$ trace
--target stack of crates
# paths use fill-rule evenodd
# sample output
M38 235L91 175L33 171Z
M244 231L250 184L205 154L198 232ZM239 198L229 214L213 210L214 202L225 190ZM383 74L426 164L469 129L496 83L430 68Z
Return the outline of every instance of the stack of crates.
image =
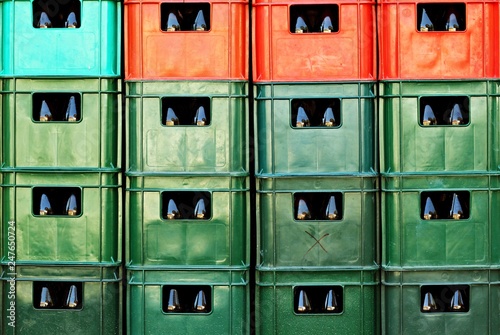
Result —
M97 0L39 1L17 0L0 2L1 37L0 70L1 141L0 148L0 196L2 203L0 220L3 239L0 243L2 274L1 302L3 314L0 324L2 334L120 334L122 329L121 296L121 162L120 69L120 41L121 3L114 0Z
M244 334L250 330L249 271L249 225L248 110L248 4L247 0L221 1L124 0L126 115L126 245L127 297L127 333L131 335L154 334Z
M499 44L498 15L499 3L495 1L414 1L382 0L379 5L381 149L382 201L382 324L384 334L497 334L499 327L499 279L500 251L498 244L500 211L498 206L500 186L499 119L499 73L498 50Z
M253 30L252 49L254 94L257 246L255 315L256 334L347 334L379 334L379 271L377 247L378 229L378 178L376 100L376 44L375 1L366 0L337 2L303 0L297 1L253 0Z

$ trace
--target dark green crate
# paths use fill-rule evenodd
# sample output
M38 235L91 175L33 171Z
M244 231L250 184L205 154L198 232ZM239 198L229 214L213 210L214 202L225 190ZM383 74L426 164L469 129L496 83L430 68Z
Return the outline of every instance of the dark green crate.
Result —
M2 189L2 229L4 236L9 237L15 226L16 256L16 264L95 264L117 264L121 262L121 174L117 172L109 173L49 172L32 172L4 171ZM39 208L40 200L35 196L40 188L44 190L55 188L53 194L64 192L69 188L77 190L79 213L73 217L56 212L52 215L42 216L34 210ZM9 247L6 238L2 248L2 262L6 263L9 259ZM50 205L62 207L66 205L66 197L57 203L53 200Z
M341 335L348 334L380 334L379 281L377 268L368 268L348 271L329 268L311 271L299 271L287 269L280 270L258 268L256 274L256 296L255 300L256 314L256 334L320 334L324 333ZM327 314L323 313L311 314L300 314L295 311L294 292L295 287L330 287L333 286L340 287L343 293L343 306L342 313ZM320 303L325 303L323 298Z
M500 163L499 143L498 114L498 103L499 81L411 81L409 82L381 82L380 86L381 136L381 163L380 171L389 173L442 172L475 172L498 171ZM420 112L425 106L425 99L435 98L452 99L457 96L468 101L469 111L469 121L466 125L454 126L445 125L421 126ZM443 114L443 106L438 106Z
M248 171L248 85L246 81L239 82L217 81L154 81L150 82L127 82L127 106L128 128L127 133L128 149L127 166L131 171L156 172L183 172L224 173ZM200 98L209 99L210 111L210 124L203 127L185 125L169 126L162 125L162 99L172 99L175 98L185 98L189 99Z
M383 271L382 284L382 333L389 335L405 335L418 334L441 335L461 334L490 335L497 334L500 327L499 311L500 301L500 279L498 269L493 269L453 271L430 270L426 271ZM464 302L468 307L468 312L452 312L446 311L430 312L423 312L421 308L423 304L422 293L429 286L467 286L470 294L464 297ZM448 297L444 293L435 297L435 301L444 302Z
M218 176L214 175L189 175L175 174L153 175L128 174L127 191L127 264L135 266L161 266L165 267L176 266L239 266L249 263L249 214L249 185L248 174L244 173L239 175ZM206 221L187 218L171 220L162 217L162 192L204 192L209 193L210 202L209 206L210 216ZM194 203L184 205L194 207Z
M53 27L47 29L35 28L34 24L38 23L36 18L44 8L54 25L58 21L54 18L60 15L65 21L70 12L69 5L71 1L37 2L25 0L19 1L0 1L0 17L3 22L0 31L2 49L0 65L0 76L28 77L49 76L64 76L89 77L112 76L116 77L120 75L120 55L121 41L120 37L121 19L121 1L79 0L75 12L80 18L78 28L73 29Z
M498 207L500 191L500 174L463 174L461 175L385 175L382 179L382 265L388 269L401 268L446 268L483 267L493 265L500 265L500 250L498 240L500 233L500 219ZM469 215L466 219L456 220L446 218L430 220L423 220L421 199L426 197L423 192L464 192L469 195L468 208Z
M74 169L119 168L121 164L121 102L120 95L121 85L118 79L59 79L4 79L1 92L3 116L2 121L3 136L2 143L2 166L14 168L31 168L54 169L63 168ZM80 119L78 122L57 121L45 122L38 122L33 117L34 111L38 117L41 103L34 103L39 95L50 94L61 94L75 94L81 102L77 107ZM50 111L55 114L54 110Z
M12 275L6 266L1 279L3 315L2 322L2 334L10 335L33 334L47 335L52 334L109 335L122 335L122 281L120 267L82 267L70 266L66 267L52 266L43 267L37 266L18 266L15 270L15 282L11 281ZM57 284L65 283L81 285L81 294L78 298L80 302L76 309L46 309L34 308L39 305L41 296L34 295L36 285L44 285L40 282L45 283L49 282ZM11 319L6 317L11 315L7 309L15 302L15 327L10 326ZM57 296L52 292L54 303L57 298L64 299ZM10 297L11 290L15 291L15 297Z
M257 175L257 201L257 265L281 267L322 267L326 266L353 267L368 266L378 263L377 245L378 233L378 177L373 174L351 176L267 176ZM338 204L342 216L340 220L296 220L294 212L294 198L296 193L317 193L318 195L336 193L342 195L342 205Z
M217 269L199 270L186 268L174 270L155 270L137 269L128 271L127 300L127 334L131 335L154 334L211 334L215 335L224 334L250 334L250 303L249 299L248 268L225 270ZM210 313L171 313L163 311L165 302L162 298L163 287L176 286L207 286L211 298L207 301L211 306ZM183 297L179 295L180 303Z
M293 173L350 173L369 172L377 169L377 130L376 121L374 83L370 82L362 83L293 83L259 84L254 86L255 125L256 171L266 174ZM332 128L320 127L314 127L296 128L292 123L292 105L296 99L338 99L340 114L340 125Z

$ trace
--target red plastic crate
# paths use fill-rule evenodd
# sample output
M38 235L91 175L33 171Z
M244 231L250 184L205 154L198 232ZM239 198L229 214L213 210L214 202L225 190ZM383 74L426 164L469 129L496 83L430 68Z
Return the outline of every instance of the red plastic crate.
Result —
M474 1L460 2L447 0L439 1L439 5L445 6L458 5L463 6L465 10L463 21L465 29L458 31L419 31L420 23L418 19L422 7L436 5L433 1L426 0L417 2L405 1L382 0L379 4L379 79L383 80L392 79L437 79L497 78L499 74L499 65L498 56L499 45L498 12L500 1Z
M231 79L248 80L248 51L249 47L248 30L248 1L230 1L202 2L198 0L176 1L169 1L151 0L147 1L135 0L124 0L125 52L125 80L138 80L142 79L159 80L170 79L191 80L202 79L225 80ZM205 19L210 23L208 31L177 31L169 32L162 30L162 18L161 5L188 4L204 4L209 6L209 14L205 14Z
M299 81L372 80L376 80L376 26L375 1L342 1L333 3L321 0L288 1L276 0L253 0L253 37L252 41L253 55L253 69L254 81L258 82L279 81ZM331 33L311 32L299 34L291 31L294 25L293 6L303 6L307 5L314 6L329 5L337 7L338 13L332 17L332 21L339 29Z

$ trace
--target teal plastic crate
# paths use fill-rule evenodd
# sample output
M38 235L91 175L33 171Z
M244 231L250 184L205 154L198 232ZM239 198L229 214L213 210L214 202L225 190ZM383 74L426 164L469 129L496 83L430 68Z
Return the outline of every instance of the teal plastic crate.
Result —
M256 84L254 88L256 167L256 171L265 174L281 174L345 173L357 173L377 170L378 142L375 107L375 84L371 82L352 83L288 83ZM332 110L336 122L330 127L322 126L322 118L328 107ZM309 120L309 127L298 127L296 122L301 106L306 113Z
M499 142L498 113L499 81L479 80L477 81L409 81L381 82L380 87L381 135L381 173L423 173L489 172L498 171L500 164ZM449 120L459 113L452 113L456 104L460 107L463 122L453 125ZM429 114L425 113L426 106L430 106L436 119L426 126L424 120Z
M151 82L127 82L127 108L128 126L127 141L128 145L127 168L132 171L153 172L224 173L248 171L248 82L214 81L153 81ZM197 107L204 106L207 123L203 126L194 125ZM179 122L171 126L165 125L169 107L173 109Z
M3 311L2 326L2 334L10 335L33 334L47 335L51 334L112 335L122 334L122 279L119 267L78 267L74 266L64 267L53 266L49 267L29 266L17 266L15 272L15 281L13 281L9 271L5 268L0 282L2 286L2 307ZM77 304L73 307L64 306L72 284L77 288ZM52 299L52 305L47 303L47 307L40 307L43 287L47 288ZM14 302L15 306L15 327L13 327L6 311ZM9 296L12 292L16 292L13 296ZM44 298L42 302L48 302Z
M320 334L324 333L341 335L348 334L380 334L380 299L378 268L367 268L350 271L326 267L322 270L306 271L299 271L287 269L279 270L258 268L256 274L256 296L255 300L256 316L256 334ZM336 295L337 309L332 311L323 310L328 290L332 288ZM301 290L306 292L312 310L299 311L298 307L300 303L299 296Z
M467 268L495 266L500 265L500 250L498 241L500 220L498 206L500 191L500 174L463 174L461 175L387 175L382 178L382 265L387 269L410 268L420 269L443 268ZM455 193L462 210L462 215L454 220L450 213L455 213L454 196ZM428 197L432 203L434 210L428 205Z
M2 144L2 168L40 168L44 170L65 168L86 170L99 169L118 169L121 165L121 116L120 81L116 79L69 79L60 78L56 79L4 79L1 93L3 115L2 126L3 131ZM66 121L66 113L72 97L77 114L75 122ZM39 114L47 115L45 107L48 107L52 116L52 121L44 122Z
M414 334L444 335L459 334L491 335L496 334L500 328L499 309L500 285L498 269L481 269L483 270L443 271L382 271L382 333L387 335ZM451 310L451 304L452 298L457 290L461 292L463 304L463 309ZM436 308L430 308L430 304L425 304L429 309L423 310L426 292L432 292Z
M167 270L137 269L128 271L127 300L127 334L131 335L154 334L211 334L215 335L224 334L250 334L250 309L248 275L248 268L225 270L216 269L200 270L184 268L185 269ZM199 290L204 290L206 299L206 306L204 310L193 311L195 296ZM180 309L168 309L171 288L177 289Z
M249 205L250 198L248 174L227 176L166 174L162 175L142 175L129 173L127 179L126 198L127 208L127 265L132 266L159 266L163 267L194 266L239 266L249 263L249 224L250 220ZM206 211L205 218L193 218L199 199L203 199ZM171 198L175 203L180 216L170 220L168 211Z
M313 176L267 176L257 175L256 183L257 221L257 264L274 267L322 267L327 266L350 267L371 266L378 263L378 177L374 174L351 176ZM333 194L338 215L335 219L329 219L324 216L328 201ZM305 201L311 214L309 219L297 219L300 199Z
M90 265L119 264L121 260L121 176L120 172L106 173L52 172L32 172L4 171L2 187L2 230L6 239L15 229L15 250L16 264L27 265L42 264L81 264ZM12 251L5 240L2 249L2 263L7 264ZM66 209L69 202L71 210L76 203L76 212L67 213ZM42 216L41 208L51 207L51 213L44 211ZM46 205L43 195L47 196L50 206ZM74 195L74 202L70 202L71 195Z
M10 77L68 76L81 77L115 77L120 76L121 22L121 1L81 0L75 0L55 2L40 2L24 0L18 1L0 1L0 14L2 18L1 36L2 44L0 76ZM64 22L72 10L76 14L77 22L77 28L65 28ZM52 24L52 28L38 28L39 18L44 10Z

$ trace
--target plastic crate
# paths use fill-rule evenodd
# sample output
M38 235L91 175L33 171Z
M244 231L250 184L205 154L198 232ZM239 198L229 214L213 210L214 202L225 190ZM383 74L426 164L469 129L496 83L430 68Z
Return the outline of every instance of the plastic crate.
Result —
M232 1L202 2L196 0L182 1L160 1L124 0L125 18L125 80L136 80L145 79L154 80L175 79L188 80L205 79L224 80L231 79L248 80L249 33L248 24L248 1ZM193 29L189 22L184 26L184 21L182 28L188 30L167 31L168 17L170 11L174 10L182 12L188 5L192 6L191 10L196 10L202 8L207 26L204 31L187 31ZM195 20L194 16L184 14L185 20Z
M377 231L378 221L377 217L378 207L377 203L378 180L376 175L344 176L319 176L297 177L277 176L271 177L257 175L257 242L257 263L263 266L286 267L322 267L327 266L350 267L371 266L377 263ZM333 194L338 215L334 218L325 218L322 214L326 212L327 202ZM310 218L298 219L300 199L304 200L311 214Z
M498 202L500 189L500 175L464 174L451 176L437 175L416 175L412 176L388 175L382 177L382 265L387 269L411 268L420 269L455 268L460 266L461 269L494 266L500 265L500 252L497 239L500 235ZM454 195L456 194L463 214L454 216L449 214L458 213ZM434 207L428 206L428 197Z
M256 334L320 334L326 332L330 334L380 334L379 284L378 269L361 269L348 271L340 269L324 268L323 270L307 271L293 271L286 269L281 271L269 269L257 269L256 276L256 296L255 300L256 316ZM337 308L332 311L327 311L320 309L324 306L326 293L331 288L336 294ZM301 312L297 308L300 303L297 296L301 289L308 295L312 310Z
M97 169L115 169L121 167L121 124L120 81L116 79L4 79L1 91L3 110L2 168L40 168L44 170L67 168L88 170ZM73 97L77 114L73 122L66 120L66 111ZM52 121L43 122L47 113L45 108L49 109L52 116Z
M2 333L7 335L24 334L34 334L47 335L51 334L114 335L122 333L122 300L121 275L119 267L61 267L17 266L13 275L5 268L0 282L2 286L2 304L3 308ZM64 306L72 284L76 287L77 297L77 304L73 307ZM40 302L49 302L41 294L43 287L47 288L52 299L52 304L45 307L40 307ZM11 314L8 310L14 302L14 321L8 318Z
M2 41L3 51L1 59L0 76L30 77L43 76L74 76L79 77L120 76L120 52L121 1L81 0L75 0L55 2L38 2L25 0L15 1L1 1L0 6L0 14L3 20ZM76 29L65 28L64 22L72 10L75 14L78 22ZM38 28L39 18L44 10L52 24L52 28Z
M247 269L237 269L225 270L215 269L205 270L187 269L172 270L152 270L140 269L128 271L127 302L127 334L136 335L157 333L182 335L199 333L206 334L232 334L237 335L250 333L250 311L248 275ZM190 308L194 305L196 293L203 289L206 299L206 309L194 311ZM176 289L182 309L168 309L171 288Z
M415 1L384 0L378 3L379 27L379 79L454 79L497 78L499 74L499 63L496 56L499 45L499 32L497 28L499 2L493 1L474 1L459 2L452 0L445 0L438 3L429 0ZM429 18L433 18L437 15L445 20L455 6L457 20L460 24L456 31L444 31L447 24L436 19L432 22L435 27L433 31L420 31L422 12L424 8Z
M499 299L500 293L498 269L484 269L471 271L421 271L383 272L382 287L382 332L387 335L412 334L431 334L435 335L466 334L497 334L500 326L498 317L499 311ZM464 305L462 309L451 310L451 300L456 290L461 292ZM423 310L426 292L432 292L436 309L430 308Z
M9 237L15 230L15 263L21 265L30 264L84 264L88 265L117 264L121 263L121 174L117 172L102 173L56 172L21 172L15 171L3 171L2 196L3 201L2 212L2 228L4 236ZM6 241L2 249L2 263L7 263L10 249ZM66 212L68 202L71 211L76 203L76 212ZM74 195L74 201L70 203L71 195ZM46 198L51 206L47 206ZM50 212L44 209L51 208Z
M498 149L500 133L496 125L499 121L498 102L499 83L495 81L481 81L423 81L401 82L381 82L380 87L381 96L380 105L383 117L381 124L381 173L453 173L499 171L500 155ZM462 115L462 123L453 126L453 120L458 113L451 113L458 105ZM436 120L425 126L424 121L429 122L425 110L426 106L431 107Z
M127 195L127 242L128 248L127 265L132 266L160 266L165 268L174 266L239 266L249 263L249 182L247 174L228 176L202 175L150 175L128 174ZM198 200L203 200L206 211L203 218L193 216L197 211ZM176 211L180 214L174 219L170 219L170 199L176 204Z
M376 36L375 1L338 1L333 4L328 1L316 1L308 0L297 3L296 1L254 0L252 4L253 16L253 38L252 42L253 54L253 80L257 82L280 81L297 81L376 80ZM330 14L333 27L330 33L322 33L317 29L313 28L313 24L319 26L323 15ZM308 25L309 32L295 33L295 26L298 15L301 15ZM314 10L315 15L309 15Z
M255 125L256 171L260 173L280 174L349 173L377 171L377 128L376 124L374 83L279 83L277 84L255 84ZM336 122L329 126L323 125L322 117L330 107ZM301 106L309 119L309 126L301 127L297 122Z
M232 82L159 81L155 82L127 82L128 151L127 168L132 171L155 172L182 172L223 173L248 171L248 118L247 114L248 100L248 82ZM203 105L209 122L203 126L192 125L197 108ZM169 106L178 106L173 109L180 123L167 127L166 120Z

